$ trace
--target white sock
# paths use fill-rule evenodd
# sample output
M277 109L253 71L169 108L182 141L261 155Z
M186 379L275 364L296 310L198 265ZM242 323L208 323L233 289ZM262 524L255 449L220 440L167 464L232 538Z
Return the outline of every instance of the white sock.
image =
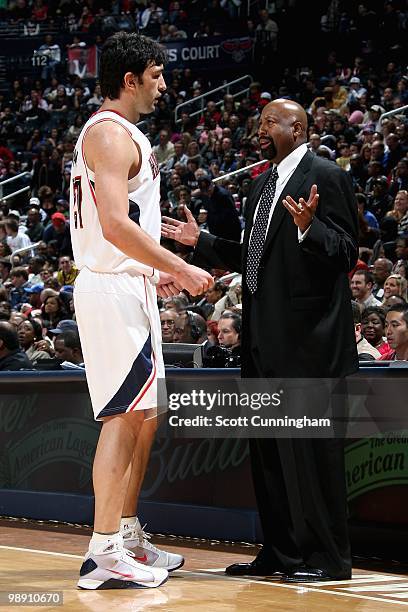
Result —
M90 539L89 550L93 550L100 547L101 543L113 542L114 543L118 542L123 544L123 540L122 535L118 532L111 534L104 534L96 532L93 532L91 540Z
M138 520L136 516L133 516L129 517L125 517L121 518L120 529L121 534L125 531L127 531L131 528L132 528L138 524Z

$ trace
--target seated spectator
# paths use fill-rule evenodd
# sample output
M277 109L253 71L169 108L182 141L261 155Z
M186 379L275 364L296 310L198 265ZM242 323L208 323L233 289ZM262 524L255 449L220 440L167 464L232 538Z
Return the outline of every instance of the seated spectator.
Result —
M41 308L42 313L43 325L48 329L55 328L60 321L69 318L69 314L66 309L65 305L59 296L49 295L44 301Z
M183 294L163 299L163 308L166 310L174 310L178 314L186 310L189 303L187 296Z
M361 331L365 339L374 347L379 351L381 355L387 353L390 349L385 336L385 310L381 307L368 307L363 312L361 316Z
M175 326L174 330L173 341L179 343L203 344L207 338L207 328L205 319L197 313L187 310L184 312L179 314L175 320Z
M374 229L379 230L379 224L377 219L374 214L367 210L367 199L365 195L361 193L357 193L356 196L358 207L358 212L362 214L364 219L370 228Z
M1 299L0 304L0 320L3 321L9 321L11 314L11 307L10 303L6 300Z
M225 308L225 305L221 310L216 318L211 318L214 312L215 306L226 294L227 288L225 284L218 280L217 280L211 288L207 290L204 298L198 302L198 304L202 310L206 319L218 320L221 313Z
M400 236L396 239L395 246L395 254L397 258L397 263L394 265L398 265L402 262L408 260L408 234L403 234L405 235Z
M356 302L351 302L355 331L355 336L356 340L358 357L359 361L363 361L372 360L378 359L381 355L381 353L367 341L364 337L361 332L361 312L360 308Z
M20 348L16 329L10 322L0 321L0 371L16 371L22 369L32 369L32 364L24 351Z
M20 345L33 365L35 365L38 360L49 359L49 353L38 349L38 342L42 342L42 328L40 324L33 319L26 319L20 323L17 329L18 338Z
M67 330L56 336L54 341L55 357L62 362L61 365L62 369L74 369L79 368L83 369L85 368L79 334L77 331Z
M372 272L375 283L373 287L372 292L375 298L382 301L384 294L384 283L385 281L391 273L393 265L390 260L382 257L375 259L372 269Z
M35 207L30 207L27 212L27 229L26 234L33 244L34 243L42 240L44 229L43 223L41 221L41 215L39 209Z
M10 276L10 280L13 287L10 292L10 303L12 308L15 309L19 307L23 303L28 301L28 297L25 289L29 286L28 281L28 271L23 267L16 267L11 269Z
M407 300L407 280L402 276L398 274L392 274L388 276L384 283L384 291L383 302L392 296L397 296L401 297L405 300Z
M360 269L355 272L351 280L350 285L351 291L354 299L359 305L361 309L371 306L381 306L381 302L372 295L373 281L373 277L369 271Z
M403 235L408 233L408 192L405 190L399 190L394 199L393 209L389 211L385 214L396 219L398 223L398 235Z
M233 199L230 193L225 189L213 183L207 174L198 178L198 183L200 191L200 195L203 205L208 211L208 216L207 220L209 231L213 234L220 237L231 240L240 241L241 235L241 225L236 207Z
M69 319L61 319L54 329L49 329L49 333L54 335L57 336L62 333L68 331L70 331L78 333L78 326L76 322Z
M13 253L17 250L25 248L30 246L31 244L30 238L25 233L20 230L18 221L15 219L10 217L5 220L5 227L7 235L7 243Z
M408 304L392 306L387 312L385 326L387 340L391 348L390 352L384 354L379 358L382 360L408 360Z
M388 183L386 176L373 178L369 188L368 209L375 215L377 219L382 219L391 208L393 202L392 198L388 193Z
M168 343L172 343L173 341L175 325L175 321L177 317L177 313L173 310L165 310L160 312L160 316L162 335L162 342Z
M76 267L74 263L69 257L64 255L59 260L59 269L57 273L57 278L58 282L61 286L68 285L73 286L78 275L79 271Z
M51 217L51 224L44 230L43 240L48 244L55 239L57 250L60 255L67 255L72 258L72 250L69 225L66 220L64 215L60 212L55 212Z
M12 265L8 258L2 257L0 257L0 289L1 289L9 278L10 276L10 272Z
M25 291L28 296L28 302L33 309L40 309L42 304L41 299L41 293L44 288L44 283L41 282L30 286L26 287Z
M159 165L163 164L167 162L174 156L175 152L174 145L170 140L170 136L168 130L161 130L159 134L159 144L153 147L153 151L156 157L157 162Z

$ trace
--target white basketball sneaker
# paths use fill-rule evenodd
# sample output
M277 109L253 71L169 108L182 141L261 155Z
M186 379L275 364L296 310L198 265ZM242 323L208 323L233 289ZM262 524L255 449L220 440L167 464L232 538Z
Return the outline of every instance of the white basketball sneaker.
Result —
M155 588L166 582L168 575L167 569L146 566L136 561L132 552L127 550L123 546L122 538L117 541L106 541L99 544L93 544L91 548L86 555L80 571L80 578L77 585L80 589L98 590L107 589L146 588Z
M122 532L124 544L125 548L133 553L137 562L148 566L151 568L161 568L170 572L180 568L184 565L184 559L182 555L177 554L164 551L156 547L149 541L151 536L144 532L138 520L135 524L126 526Z

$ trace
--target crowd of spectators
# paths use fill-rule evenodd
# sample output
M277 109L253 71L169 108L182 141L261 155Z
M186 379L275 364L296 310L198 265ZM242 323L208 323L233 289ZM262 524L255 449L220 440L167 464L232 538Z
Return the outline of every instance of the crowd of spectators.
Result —
M252 180L268 167L267 163L251 167L261 158L256 135L261 108L277 96L301 102L308 114L310 148L350 174L358 200L360 259L350 277L351 292L362 317L355 316L357 345L363 358L408 358L408 345L400 351L394 341L395 316L407 331L408 223L408 117L403 111L383 117L386 113L408 105L408 72L401 53L407 13L405 2L365 2L348 15L346 2L330 2L321 22L322 32L360 33L354 57L332 51L319 63L282 69L278 83L265 72L262 79L252 82L248 92L238 97L229 94L206 98L202 114L195 99L210 89L208 73L195 73L189 68L175 68L166 73L167 90L153 115L145 118L141 127L152 144L161 171L161 210L164 215L186 221L185 206L192 212L201 229L232 240L240 240L244 226L245 203ZM58 39L47 35L37 49L48 58L31 76L17 77L0 96L0 182L27 171L30 192L0 202L0 369L10 362L10 352L34 366L59 354L65 363L82 364L72 294L77 272L73 259L69 230L70 171L75 142L87 118L104 102L97 80L69 72ZM12 23L46 25L64 19L73 35L72 45L81 45L81 33L93 33L95 44L99 45L112 31L102 26L110 16L132 18L133 26L163 42L173 38L203 37L221 32L228 22L237 24L258 43L258 59L279 51L279 11L269 13L262 3L255 3L254 13L244 19L239 3L215 0L184 2L81 2L66 0L54 2L17 0L1 10L0 19ZM195 299L185 295L159 302L164 342L206 343L204 354L206 365L239 366L241 314L241 277L213 269L216 283L205 295ZM163 240L163 245L185 259L191 258L190 248ZM387 53L383 35L395 19L395 43ZM64 347L72 353L62 353L59 323L69 323ZM360 34L370 19L374 26L372 40L368 41ZM214 183L214 179L238 169L245 171ZM176 122L174 108L189 100ZM198 31L191 31L190 25L198 20ZM367 342L374 350L367 352Z

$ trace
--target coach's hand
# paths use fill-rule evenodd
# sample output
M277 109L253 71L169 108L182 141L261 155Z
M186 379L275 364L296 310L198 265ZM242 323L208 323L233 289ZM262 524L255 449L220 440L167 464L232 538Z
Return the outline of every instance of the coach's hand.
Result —
M310 225L313 219L318 203L319 195L317 192L317 185L313 184L311 188L309 198L307 202L301 197L298 204L289 194L283 201L284 206L291 214L295 223L302 233L306 231Z
M196 295L200 295L206 292L209 288L213 286L214 282L213 278L209 273L202 269L193 265L186 264L174 275L177 285L181 285L185 289L193 296Z
M195 246L198 240L200 231L196 221L193 215L186 205L184 208L187 219L187 223L164 216L162 219L161 233L164 238L169 238L188 246Z

